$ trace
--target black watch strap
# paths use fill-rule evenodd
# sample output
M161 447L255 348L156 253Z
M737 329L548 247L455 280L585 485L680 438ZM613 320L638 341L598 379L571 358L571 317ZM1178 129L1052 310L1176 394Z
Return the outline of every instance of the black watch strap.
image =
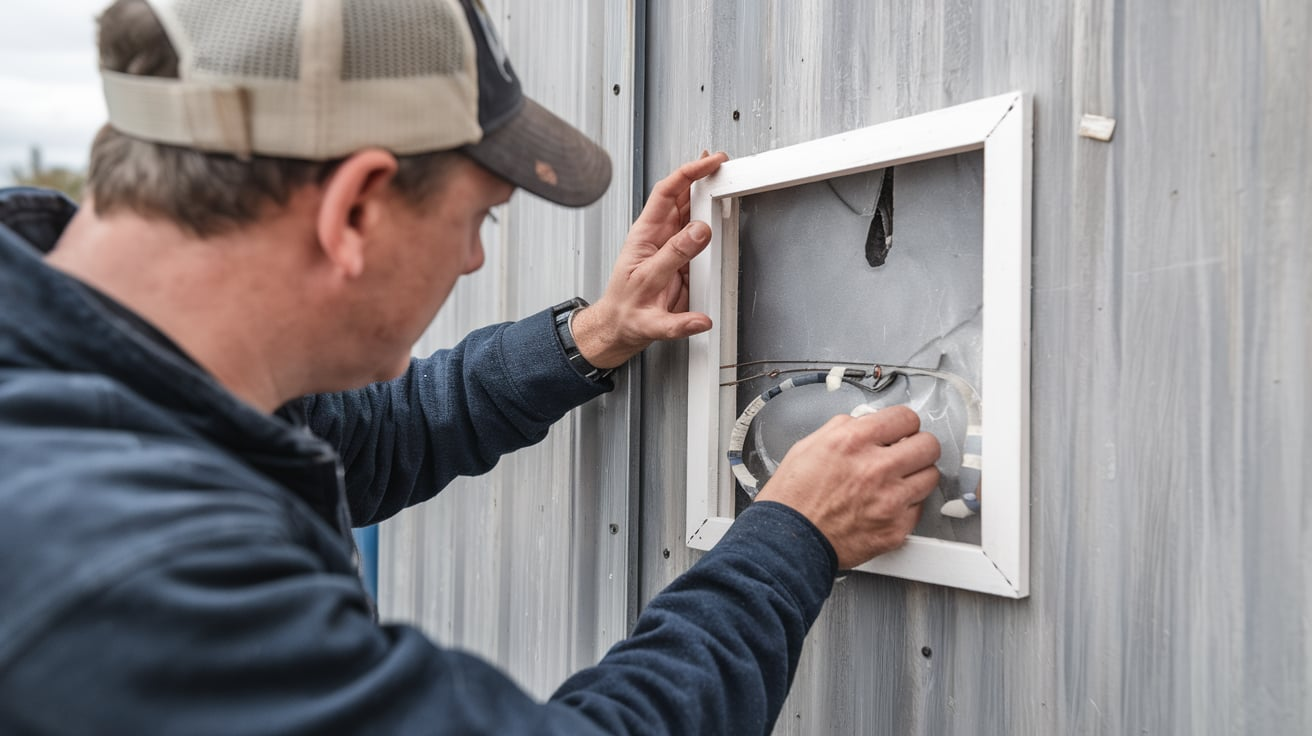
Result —
M576 297L552 307L551 312L557 338L571 366L583 377L594 382L601 381L612 373L614 369L600 369L589 363L579 350L570 327L571 318L576 311L590 305L584 299Z

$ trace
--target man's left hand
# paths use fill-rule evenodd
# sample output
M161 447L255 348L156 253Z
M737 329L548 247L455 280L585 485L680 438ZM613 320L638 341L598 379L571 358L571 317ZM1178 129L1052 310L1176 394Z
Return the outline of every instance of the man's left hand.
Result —
M701 158L686 163L656 185L643 210L629 232L604 295L596 303L575 314L572 329L580 352L593 366L603 369L617 367L658 339L682 339L711 329L711 319L703 313L688 312L689 290L689 262L708 245L712 231L707 223L689 221L691 184L715 172L728 157L725 153L703 154Z

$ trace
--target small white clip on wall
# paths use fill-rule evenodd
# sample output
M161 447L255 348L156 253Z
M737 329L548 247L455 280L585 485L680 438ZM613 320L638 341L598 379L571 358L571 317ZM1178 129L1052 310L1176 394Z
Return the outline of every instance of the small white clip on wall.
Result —
M983 291L977 354L982 399L956 457L962 482L982 477L978 519L952 523L978 524L978 543L912 535L904 547L859 566L859 570L1015 598L1028 596L1029 512L1029 403L1031 104L1026 94L1014 92L727 162L715 175L693 186L692 217L712 225L711 248L692 262L690 308L711 315L715 329L690 339L687 493L687 545L710 550L733 524L736 480L756 485L756 478L742 466L747 428L738 412L744 398L734 389L742 380L724 383L721 365L738 365L740 311L755 312L757 296L772 297L768 289L753 290L750 303L740 304L740 232L744 198L817 182L838 182L840 177L884 170L883 189L893 187L893 168L982 150L982 248L976 251ZM862 390L881 391L890 378L867 362L865 374L843 361L836 361L788 382L788 388L817 382L832 389L861 375L875 382ZM863 217L883 218L866 244L872 270L899 256L893 240L893 203L890 193ZM904 305L874 305L863 319L877 320ZM904 376L935 376L938 366L908 367ZM765 401L758 397L744 408L748 423ZM820 248L822 243L788 243L789 248ZM918 206L954 207L953 201L922 203ZM976 501L961 492L959 504ZM873 305L879 294L862 294ZM842 364L848 374L828 366Z

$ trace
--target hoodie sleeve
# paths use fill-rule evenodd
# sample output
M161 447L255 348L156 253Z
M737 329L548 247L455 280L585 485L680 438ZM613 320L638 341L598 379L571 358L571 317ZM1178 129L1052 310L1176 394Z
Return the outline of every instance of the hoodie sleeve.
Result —
M353 391L311 396L300 401L309 429L338 448L346 469L347 494L354 525L363 526L380 521L409 506L431 498L457 475L479 475L492 469L502 455L543 440L550 426L572 409L614 387L609 380L594 383L581 376L570 366L555 334L549 309L517 322L494 325L473 332L454 347L411 362L404 376Z
M831 587L835 567L832 549L809 522L785 506L759 502L745 511L720 544L649 604L630 639L615 646L600 663L573 676L545 703L534 700L499 669L469 654L437 647L412 627L377 625L357 579L325 571L317 557L257 519L232 520L203 537L183 536L67 612L7 668L4 689L9 705L0 717L6 733L370 734L766 734L773 727L791 682L805 637Z
M716 547L651 601L638 620L633 636L615 645L599 664L573 675L552 697L551 701L582 713L608 733L765 734L773 729L795 674L804 640L830 592L838 563L831 544L813 524L792 508L773 502L758 502L745 509Z

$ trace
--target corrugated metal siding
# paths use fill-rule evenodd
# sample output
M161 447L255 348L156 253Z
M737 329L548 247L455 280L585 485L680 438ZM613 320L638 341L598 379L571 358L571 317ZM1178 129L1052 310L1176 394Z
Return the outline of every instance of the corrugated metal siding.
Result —
M596 661L610 644L624 635L637 594L630 582L631 495L637 492L630 446L635 419L628 378L620 374L616 391L570 415L539 445L506 458L487 476L459 480L433 500L386 523L381 537L380 604L384 617L418 623L439 643L472 650L505 667L532 693L545 697L577 667ZM484 226L486 264L480 272L463 279L416 350L419 355L456 342L469 330L494 322L521 318L578 294L591 300L600 296L632 217L635 4L584 1L532 3L486 1L527 93L598 140L611 152L615 171L612 187L601 203L581 211L567 210L519 193L500 214L500 224Z
M1312 100L1305 72L1312 67L1312 12L1303 0L1253 2L1161 0L775 2L654 3L649 23L648 171L652 178L703 145L743 155L1020 88L1035 97L1033 273L1032 597L1018 602L860 574L841 581L812 634L778 733L1310 733L1312 551L1307 500L1312 310L1309 203L1312 199ZM648 599L697 556L682 545L682 348L649 351L644 394L643 599ZM1111 145L1075 136L1083 112L1114 116L1120 122Z
M662 1L648 13L646 137L629 141L632 4L604 2L489 2L529 91L606 141L617 162L617 185L599 208L574 214L518 196L494 239L485 271L464 282L422 348L449 344L473 326L526 314L575 293L597 297L631 211L626 152L645 142L647 185L706 146L743 155L1015 89L1035 95L1031 598L1018 602L865 575L839 583L811 637L779 733L1312 733L1312 563L1309 441L1312 298L1311 216L1312 8L1302 0L847 1ZM696 559L682 543L686 350L679 345L654 347L641 360L641 433L629 386L563 421L543 445L508 459L490 476L463 482L384 529L382 599L384 614L418 621L441 642L481 651L541 696L621 635L637 562L644 602ZM641 440L641 558L631 558L629 484L639 460L627 448ZM1118 118L1111 145L1074 134L1084 111Z

